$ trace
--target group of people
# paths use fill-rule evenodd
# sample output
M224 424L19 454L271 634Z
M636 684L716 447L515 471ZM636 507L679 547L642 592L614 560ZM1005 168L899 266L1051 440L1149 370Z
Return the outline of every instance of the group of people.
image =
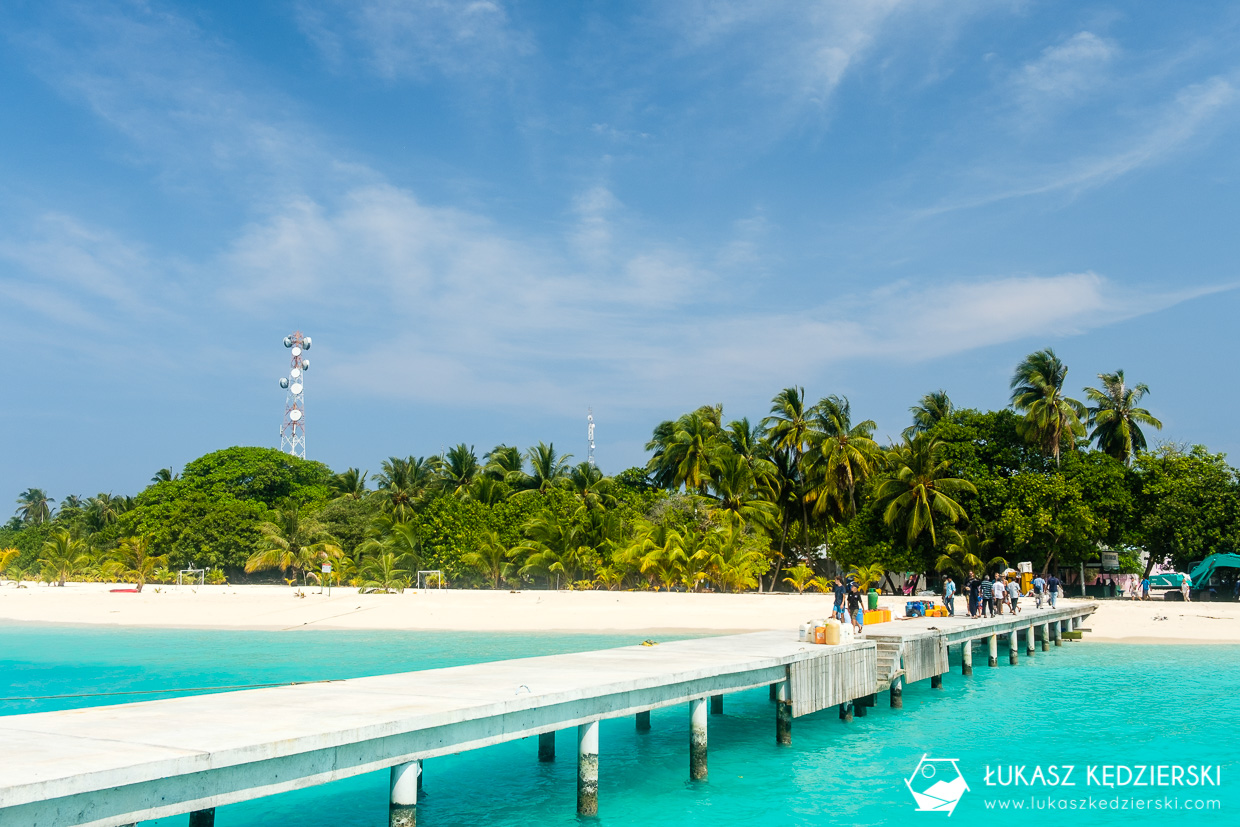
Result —
M861 635L864 625L864 616L863 595L860 590L857 582L850 577L847 582L838 576L834 579L833 588L834 602L832 612L833 617L843 623L851 623L855 632Z
M968 601L968 614L970 618L994 617L1004 614L1006 609L1015 614L1020 611L1019 600L1022 594L1018 578L1008 578L998 572L992 574L984 572L980 578L970 571L966 585ZM1061 589L1061 581L1053 573L1049 578L1035 577L1028 595L1034 597L1037 608L1041 608L1045 599L1049 599L1049 605L1054 607ZM958 588L950 576L945 578L943 587L944 603L950 617L955 615L954 601Z

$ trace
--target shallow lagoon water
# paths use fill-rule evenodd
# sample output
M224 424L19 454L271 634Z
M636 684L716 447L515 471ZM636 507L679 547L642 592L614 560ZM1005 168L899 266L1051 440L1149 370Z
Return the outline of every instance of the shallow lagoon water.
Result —
M900 825L993 820L1008 825L1139 823L1240 824L1239 700L1240 646L1135 646L1084 642L1021 658L1020 666L977 667L973 678L961 678L956 660L940 691L923 681L905 688L903 710L891 711L884 696L868 716L844 725L832 709L795 720L791 748L774 745L773 709L764 689L727 696L724 715L710 719L710 780L700 784L687 781L687 709L655 710L650 733L636 733L631 717L602 723L599 825ZM141 691L349 677L633 644L643 636L369 632L235 632L0 626L0 697ZM536 738L427 761L419 825L479 825L576 824L574 732L563 732L558 738L559 761L539 764ZM386 824L387 776L385 772L219 809L219 827L251 827L295 824L299 827L381 827ZM1221 764L1221 787L1086 788L1084 766L1107 764ZM953 815L918 812L904 783L925 755L957 759L969 787ZM1073 765L1076 786L1035 790L986 785L986 767ZM0 702L0 715L169 696L165 694ZM1179 809L1034 810L1033 800L1064 802L1178 801ZM1217 800L1219 809L1185 810L1186 801ZM184 825L182 816L149 824Z

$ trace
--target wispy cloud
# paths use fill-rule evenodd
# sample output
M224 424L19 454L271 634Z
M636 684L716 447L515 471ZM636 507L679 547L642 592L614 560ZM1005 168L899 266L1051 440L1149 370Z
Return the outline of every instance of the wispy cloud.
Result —
M460 76L496 75L537 50L532 35L514 22L506 4L497 0L329 0L300 2L297 15L300 28L333 64L341 66L357 61L384 78L427 80L433 75Z
M1096 87L1104 78L1104 73L1119 52L1117 44L1088 31L1082 31L1062 42L1046 48L1037 59L1023 65L1012 80L1016 93L1026 106L1036 105L1049 98L1059 100L1074 98Z

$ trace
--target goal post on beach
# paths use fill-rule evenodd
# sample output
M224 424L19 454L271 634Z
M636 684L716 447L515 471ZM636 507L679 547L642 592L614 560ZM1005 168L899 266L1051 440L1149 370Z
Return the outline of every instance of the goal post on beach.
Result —
M444 578L441 570L421 570L417 572L417 589L429 588L433 582L437 588L443 589L444 585Z
M204 568L196 568L193 567L178 571L177 578L177 587L184 585L193 585L196 580L198 585L201 586L205 585L205 575L207 570Z

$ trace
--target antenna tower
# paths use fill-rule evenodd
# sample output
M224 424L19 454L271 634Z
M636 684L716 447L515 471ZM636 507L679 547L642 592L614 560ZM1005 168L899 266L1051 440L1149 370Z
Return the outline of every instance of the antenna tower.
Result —
M296 331L283 339L284 346L292 351L289 374L279 380L280 387L286 390L285 409L281 429L281 451L305 459L305 418L304 395L305 374L311 364L305 354L311 346L311 337L302 335L301 331Z
M594 419L592 413L592 408L588 408L587 422L588 452L587 462L590 468L595 467L595 428Z

